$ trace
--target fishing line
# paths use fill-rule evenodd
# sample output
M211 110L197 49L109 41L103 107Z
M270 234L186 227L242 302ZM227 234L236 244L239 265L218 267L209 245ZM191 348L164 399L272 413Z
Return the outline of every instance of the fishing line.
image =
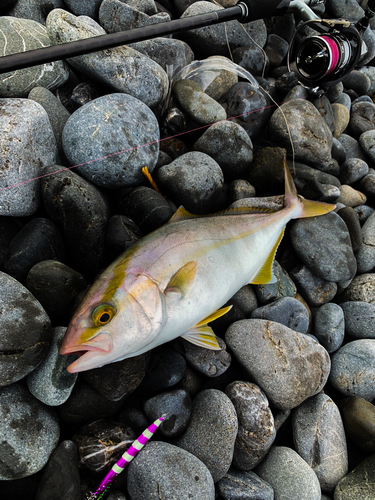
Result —
M100 157L67 167L64 167L58 170L38 176L7 186L0 188L0 192L34 181L39 180L63 172L98 161L104 160L114 156L122 154L144 147L170 140L183 135L201 130L209 127L215 124L224 122L252 114L275 106L281 109L279 104L274 100L270 94L262 89L270 98L274 103L274 104L243 113L220 121L205 125L186 131L182 132L163 138L161 138L151 142L136 146L120 151L111 153L107 155ZM289 127L285 116L282 110L281 111L285 120L288 129L289 137L291 137ZM293 163L294 161L294 148L291 140L293 155ZM283 104L290 101L284 101L280 104Z

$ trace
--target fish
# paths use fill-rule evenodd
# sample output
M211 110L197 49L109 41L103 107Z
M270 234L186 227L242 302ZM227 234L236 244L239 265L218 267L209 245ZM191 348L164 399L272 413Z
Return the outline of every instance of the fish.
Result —
M226 313L231 307L222 307L245 284L263 284L277 281L272 270L273 262L287 223L292 219L322 215L334 210L335 205L322 202L306 200L298 194L286 163L284 161L285 184L284 207L277 211L246 208L231 208L215 214L195 216L180 207L166 224L140 239L115 260L96 280L74 314L69 324L60 349L61 354L79 354L78 358L66 368L72 373L84 371L139 355L176 338L180 337L196 345L215 350L221 349L209 323Z

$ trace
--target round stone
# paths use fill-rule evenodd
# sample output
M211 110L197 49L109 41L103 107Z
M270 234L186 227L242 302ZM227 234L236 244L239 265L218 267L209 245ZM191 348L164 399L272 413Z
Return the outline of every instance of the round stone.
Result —
M357 339L366 338L371 339L375 339L375 305L361 301L348 301L340 304L344 314L345 322L345 333L351 337Z
M340 407L346 432L353 442L362 449L370 453L375 453L375 406L362 398L353 396L341 400Z
M285 297L272 302L269 304L256 309L251 314L251 318L258 318L278 322L290 328L295 331L302 333L307 333L309 322L309 314L305 306L295 298L289 297Z
M334 352L341 347L344 339L345 330L344 313L339 305L332 303L326 303L316 310L314 318L314 333L319 342L324 346L328 353Z

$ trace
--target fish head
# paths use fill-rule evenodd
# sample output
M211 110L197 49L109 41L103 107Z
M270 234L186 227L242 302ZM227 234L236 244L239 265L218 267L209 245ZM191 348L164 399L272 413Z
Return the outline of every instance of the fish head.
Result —
M102 293L103 287L94 285L85 298L74 315L68 327L60 350L60 354L79 354L79 358L68 366L67 370L71 373L78 372L100 367L106 364L137 355L143 349L156 338L165 320L165 304L163 295L158 288L157 284L144 275L132 275L112 295Z

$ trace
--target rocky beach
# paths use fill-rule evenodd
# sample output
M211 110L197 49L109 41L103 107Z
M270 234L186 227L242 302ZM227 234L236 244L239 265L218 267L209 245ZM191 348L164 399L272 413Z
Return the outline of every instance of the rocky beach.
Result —
M295 12L245 23L231 21L0 74L0 498L16 500L84 500L143 430L163 414L167 415L153 437L114 482L107 495L109 500L375 500L375 16L363 35L363 50L356 68L321 95L313 94L287 65L287 52L301 20ZM334 210L322 216L291 220L278 248L273 268L277 283L244 285L229 301L230 311L211 323L221 350L207 350L179 337L141 355L78 373L68 373L67 368L78 356L58 353L71 317L100 273L139 239L166 224L181 205L192 214L203 216L232 208L253 207L254 213L275 212L284 206L284 158L301 197L337 205ZM0 4L0 54L7 55L184 18L233 6L232 0L6 0ZM367 0L312 0L309 5L321 19L343 18L355 23L364 16ZM314 33L309 26L303 36Z

